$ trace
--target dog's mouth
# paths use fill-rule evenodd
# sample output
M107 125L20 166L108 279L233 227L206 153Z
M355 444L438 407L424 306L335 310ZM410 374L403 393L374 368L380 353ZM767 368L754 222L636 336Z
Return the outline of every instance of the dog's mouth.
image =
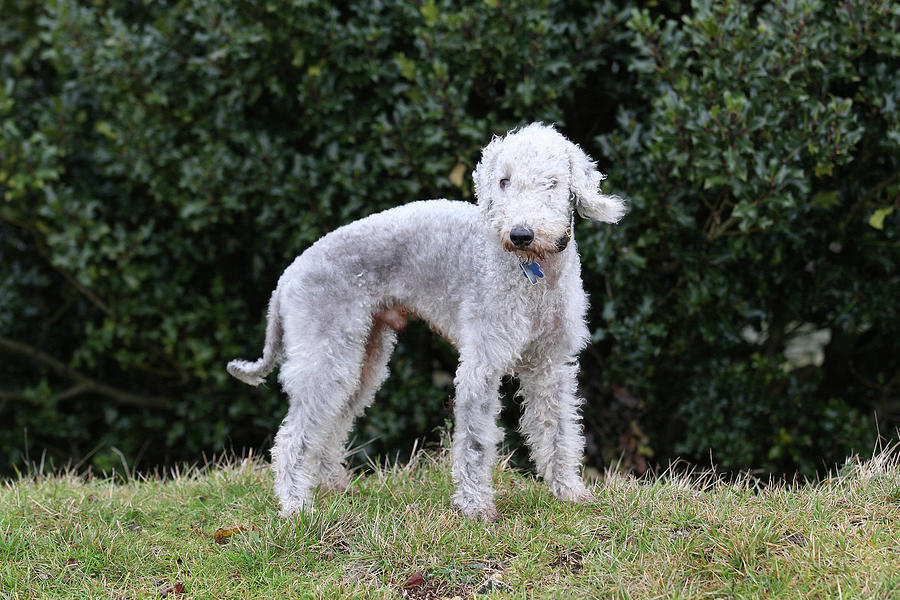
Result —
M554 242L555 250L557 252L561 252L565 250L571 240L571 228L570 228Z
M546 237L537 234L528 244L517 244L513 242L508 233L502 236L502 243L504 250L511 252L530 262L534 262L545 259L550 255L561 252L567 248L571 240L571 229L567 229L567 231L552 241L548 241Z

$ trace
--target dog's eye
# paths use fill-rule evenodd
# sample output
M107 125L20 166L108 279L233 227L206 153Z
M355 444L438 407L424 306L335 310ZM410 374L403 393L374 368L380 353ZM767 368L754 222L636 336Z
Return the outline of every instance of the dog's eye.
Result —
M504 178L500 180L499 184L501 189L505 189L509 185L510 181L508 178Z
M555 178L550 178L548 181L548 189L552 189L556 187L559 181Z

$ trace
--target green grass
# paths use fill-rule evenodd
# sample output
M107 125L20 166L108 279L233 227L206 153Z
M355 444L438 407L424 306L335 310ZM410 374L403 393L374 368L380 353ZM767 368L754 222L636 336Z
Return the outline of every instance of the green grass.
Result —
M613 473L596 483L597 502L579 507L556 502L540 482L501 467L496 474L501 521L488 525L466 521L449 506L451 486L446 455L419 454L409 466L384 469L356 480L353 493L318 495L314 516L287 521L277 518L268 466L255 459L183 471L166 477L128 481L60 476L30 476L7 482L0 489L0 595L4 598L473 598L900 598L900 466L895 456L886 452L867 462L849 461L839 474L810 485L755 486L750 479L731 484L706 476L665 475L642 479Z

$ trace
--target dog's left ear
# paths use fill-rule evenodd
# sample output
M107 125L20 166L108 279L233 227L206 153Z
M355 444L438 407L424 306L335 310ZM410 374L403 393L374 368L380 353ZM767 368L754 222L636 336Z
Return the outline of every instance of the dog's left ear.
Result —
M577 144L569 142L568 152L570 164L570 190L575 198L577 212L583 217L596 221L611 223L616 223L627 213L627 208L623 199L612 195L605 195L600 192L600 183L607 177L598 171L596 164Z

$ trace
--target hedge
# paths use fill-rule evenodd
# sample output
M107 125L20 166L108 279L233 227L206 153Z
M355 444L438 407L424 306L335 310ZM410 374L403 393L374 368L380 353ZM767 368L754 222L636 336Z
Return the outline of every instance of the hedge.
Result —
M428 197L472 198L471 170L489 136L535 119L554 123L589 151L609 174L608 189L630 198L632 212L617 228L578 224L595 344L581 357L590 463L620 459L639 470L679 455L728 467L812 473L854 451L870 450L876 427L888 435L900 421L898 285L898 81L894 73L900 44L900 9L889 2L667 2L642 10L628 2L354 2L185 0L169 4L126 1L57 1L6 5L0 28L0 357L0 469L7 472L39 457L107 470L125 461L147 467L245 447L265 448L286 407L276 385L253 390L226 377L224 362L260 352L266 300L281 270L312 241L342 223L400 203ZM367 453L394 455L447 421L454 352L421 325L403 334L389 381L355 435ZM512 404L504 419L513 430L518 410Z
M877 430L891 436L900 418L900 303L898 205L900 122L895 106L900 94L896 68L900 47L900 6L891 2L782 1L761 3L695 1L679 22L634 10L627 26L635 34L630 69L638 75L638 101L619 107L617 130L596 140L614 166L611 183L631 198L635 209L609 249L598 253L611 292L601 302L607 325L596 332L612 353L603 380L626 388L643 403L643 425L654 434L663 453L710 459L723 466L809 474L838 462L851 451L868 452Z

